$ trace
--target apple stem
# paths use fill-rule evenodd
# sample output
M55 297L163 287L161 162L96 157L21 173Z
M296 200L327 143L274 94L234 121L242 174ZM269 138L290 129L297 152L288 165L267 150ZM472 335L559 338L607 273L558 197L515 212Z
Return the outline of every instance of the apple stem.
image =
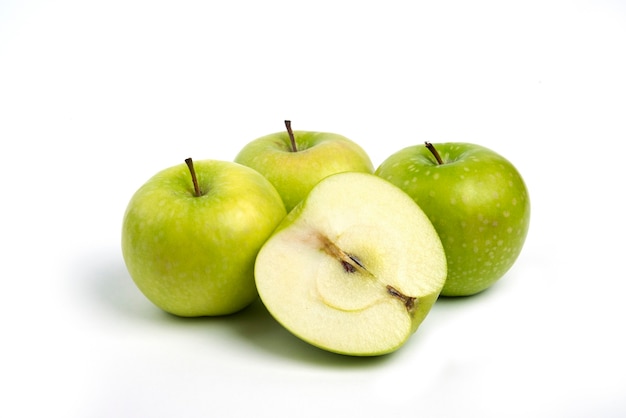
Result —
M289 120L285 120L285 125L290 139L291 145L291 151L294 152L298 152L297 148L294 135L291 126L291 121Z
M191 175L195 193L195 196L198 197L202 196L202 192L199 186L196 174L194 167L192 158L188 158L184 160L189 169Z
M440 165L444 164L437 150L436 149L430 142L426 141L425 144L426 148L432 153L436 160L439 165Z

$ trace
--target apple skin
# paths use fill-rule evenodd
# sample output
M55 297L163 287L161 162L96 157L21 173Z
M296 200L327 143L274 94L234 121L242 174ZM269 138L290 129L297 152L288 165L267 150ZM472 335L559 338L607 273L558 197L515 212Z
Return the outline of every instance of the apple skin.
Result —
M475 144L450 142L452 143L433 144L444 163L439 164L429 149L423 145L410 146L388 157L376 170L376 174L396 185L412 197L428 216L441 238L446 254L448 265L448 275L441 296L469 296L480 292L490 287L510 269L520 254L527 235L530 219L530 202L527 188L520 174L511 162L490 149Z
M281 198L269 181L252 169L232 162L205 160L194 163L199 185L204 194L196 197L189 169L185 163L160 171L138 189L129 202L123 219L122 236L122 252L128 270L134 282L146 297L163 310L175 315L187 317L225 315L239 311L256 299L257 295L253 274L256 255L263 244L286 214Z
M293 153L288 132L284 131L266 135L250 142L239 152L234 161L252 168L264 175L274 186L284 201L287 212L291 211L310 191L320 180L332 174L343 172L364 172L372 174L374 170L372 162L366 152L357 144L351 140L339 134L307 131L293 131L298 151Z

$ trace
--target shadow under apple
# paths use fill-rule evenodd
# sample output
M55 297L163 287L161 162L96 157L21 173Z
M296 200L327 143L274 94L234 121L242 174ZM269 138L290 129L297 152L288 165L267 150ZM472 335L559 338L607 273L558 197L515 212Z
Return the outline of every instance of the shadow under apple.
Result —
M302 362L331 367L369 367L386 362L393 354L376 357L354 357L328 352L313 346L297 338L278 323L267 310L259 297L246 309L226 316L186 318L166 313L149 302L135 285L127 271L122 258L113 254L92 254L82 256L76 267L78 285L74 286L74 296L82 300L82 306L101 318L107 316L113 322L121 320L127 325L131 321L141 322L138 326L164 326L196 330L201 333L219 333L253 346L272 356L277 356L297 362Z
M357 367L370 367L386 362L392 355L373 357L354 357L334 353L323 350L307 343L292 334L281 325L273 318L259 298L257 298L251 305L239 312L222 318L233 331L235 336L260 349L271 355L289 359L296 362L303 362L335 368L340 367L352 368Z
M84 254L79 258L74 267L76 274L72 288L74 297L80 299L80 305L92 312L96 312L99 316L120 317L126 321L130 320L151 321L159 317L163 317L164 313L149 302L134 284L127 271L121 255L100 253Z

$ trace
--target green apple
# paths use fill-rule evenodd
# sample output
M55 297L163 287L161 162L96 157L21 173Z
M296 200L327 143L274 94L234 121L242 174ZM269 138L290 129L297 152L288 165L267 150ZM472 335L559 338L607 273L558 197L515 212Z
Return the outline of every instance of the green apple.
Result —
M466 143L433 144L406 147L387 158L376 170L377 175L398 186L414 199L429 217L439 234L446 252L448 267L448 277L441 295L448 296L465 296L475 294L489 288L511 268L521 251L529 228L530 204L527 188L520 174L510 161L493 151L478 145Z
M258 297L254 281L254 262L258 251L286 214L282 200L272 185L259 173L247 167L232 162L205 160L194 163L188 158L187 163L168 168L156 174L137 190L129 202L123 219L122 238L123 256L130 275L143 294L156 305L167 312L183 317L224 315L240 311Z
M307 197L290 212L259 252L255 267L256 284L261 299L273 317L294 335L315 346L331 352L357 356L370 356L390 353L402 346L417 329L437 299L446 278L446 261L441 241L426 215L412 199L398 188L370 173L345 172L329 176L316 185Z
M367 154L359 145L347 138L338 134L330 133L303 131L292 131L290 121L285 121L286 131L263 136L247 144L236 156L235 162L251 167L262 174L274 185L284 202L288 212L307 195L314 185L329 175L341 172L351 171L373 173L374 169L371 160Z

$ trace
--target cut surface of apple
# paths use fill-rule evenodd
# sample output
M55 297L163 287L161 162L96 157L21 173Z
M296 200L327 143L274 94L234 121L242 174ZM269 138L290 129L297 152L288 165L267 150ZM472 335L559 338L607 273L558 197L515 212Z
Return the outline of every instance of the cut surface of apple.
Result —
M426 316L439 295L446 279L446 261L441 241L427 217L411 198L395 186L371 174L350 172L332 175L321 181L311 192L283 221L258 254L255 266L255 279L261 299L274 318L295 335L313 345L331 352L360 356L385 354L396 350L406 342Z

